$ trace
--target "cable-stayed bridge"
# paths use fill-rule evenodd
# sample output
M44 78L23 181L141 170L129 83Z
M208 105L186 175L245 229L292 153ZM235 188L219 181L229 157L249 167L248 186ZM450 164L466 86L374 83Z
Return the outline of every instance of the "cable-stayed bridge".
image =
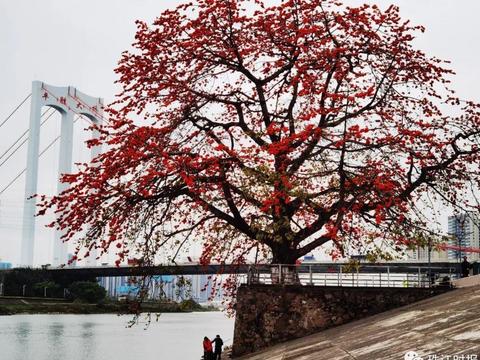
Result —
M33 260L35 241L35 213L36 199L32 196L37 193L38 185L39 159L59 142L58 171L56 178L56 192L61 193L67 185L60 182L61 174L72 173L72 157L74 137L74 124L80 120L84 121L91 130L91 138L98 137L98 133L93 124L101 125L105 120L103 114L103 99L86 95L72 86L62 87L52 86L40 81L33 81L31 93L25 96L0 123L0 132L4 129L9 122L15 121L18 113L30 103L29 127L10 143L7 148L0 153L0 172L2 176L0 187L0 206L4 194L19 181L25 180L25 190L23 198L23 209L21 253L20 265L33 266ZM61 115L61 133L40 150L40 137L41 129L56 113ZM56 266L67 263L67 245L61 241L62 232L56 231L54 237L52 264ZM1 168L15 161L15 156L27 146L27 155L26 166L20 166L17 172L13 173L6 172ZM101 149L94 146L91 150L90 158L97 156Z

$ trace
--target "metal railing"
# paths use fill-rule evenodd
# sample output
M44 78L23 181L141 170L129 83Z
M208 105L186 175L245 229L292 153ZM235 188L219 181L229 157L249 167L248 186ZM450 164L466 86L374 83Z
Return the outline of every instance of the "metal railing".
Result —
M0 282L0 297L6 296L23 297L33 297L37 298L41 297L48 298L54 298L58 299L64 297L62 298L66 298L69 292L67 288L63 288L53 289L46 286L36 288L32 285L23 284L21 285L13 285L7 286L2 282Z
M449 286L451 281L457 277L454 268L420 266L416 267L410 267L362 264L353 267L347 264L340 264L326 268L313 265L294 265L277 264L273 265L267 265L251 266L247 274L240 276L240 284L274 284L315 286L348 287L416 287Z

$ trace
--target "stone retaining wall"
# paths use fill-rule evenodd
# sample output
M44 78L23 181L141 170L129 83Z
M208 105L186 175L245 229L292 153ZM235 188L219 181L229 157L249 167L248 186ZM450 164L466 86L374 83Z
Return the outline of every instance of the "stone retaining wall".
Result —
M378 288L344 287L291 286L268 285L243 285L238 289L233 351L234 357L257 351L263 348L285 341L301 337L335 326L418 301L449 290L450 289L406 288Z

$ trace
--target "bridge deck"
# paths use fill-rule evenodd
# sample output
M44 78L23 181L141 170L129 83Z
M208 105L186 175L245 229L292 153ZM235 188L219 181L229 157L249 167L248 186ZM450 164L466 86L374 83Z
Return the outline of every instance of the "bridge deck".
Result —
M164 275L199 275L204 274L208 275L221 274L246 274L252 266L260 273L270 273L272 265L232 265L228 264L224 265L216 264L207 265L189 264L183 264L179 265L171 265L146 267L124 266L78 267L48 268L45 270L55 276L98 277L131 276ZM396 262L398 263L361 264L360 268L362 273L418 273L419 269L422 273L428 272L429 264L424 262ZM341 268L345 268L345 263L304 263L295 267L299 273L319 273L338 272ZM459 263L441 262L434 262L429 265L432 272L450 273L455 273ZM14 271L15 269L0 270L0 276L2 272Z

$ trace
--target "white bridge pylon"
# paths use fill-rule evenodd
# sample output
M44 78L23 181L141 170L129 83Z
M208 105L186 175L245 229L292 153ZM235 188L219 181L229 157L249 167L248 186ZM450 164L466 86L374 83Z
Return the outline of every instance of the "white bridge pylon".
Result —
M57 193L64 191L68 185L60 182L61 175L71 173L72 165L74 115L83 115L93 122L100 125L103 117L103 99L87 95L70 86L64 87L51 86L40 81L32 81L32 87L30 121L29 130L26 175L25 196L21 250L21 266L32 266L34 252L36 200L33 196L37 193L40 133L41 115L41 109L45 106L52 107L61 114L61 126ZM62 232L56 229L53 246L53 258L52 265L56 266L67 263L67 244L61 241ZM100 147L92 147L91 152L92 159L100 153ZM93 130L92 138L99 137L98 131ZM95 259L96 255L91 251L91 258Z

